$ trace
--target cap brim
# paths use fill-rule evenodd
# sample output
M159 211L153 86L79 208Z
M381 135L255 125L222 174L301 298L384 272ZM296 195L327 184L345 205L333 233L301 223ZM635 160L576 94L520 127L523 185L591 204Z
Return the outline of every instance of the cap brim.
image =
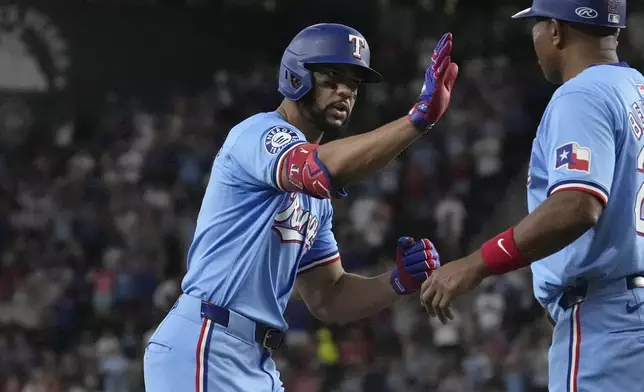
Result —
M513 19L522 19L535 17L540 16L530 7L518 12L511 17Z

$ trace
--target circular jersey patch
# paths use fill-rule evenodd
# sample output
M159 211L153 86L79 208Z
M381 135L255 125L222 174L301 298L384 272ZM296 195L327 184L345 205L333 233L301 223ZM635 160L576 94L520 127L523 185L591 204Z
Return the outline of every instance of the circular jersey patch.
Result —
M266 151L270 154L275 154L281 150L286 145L293 141L299 140L299 135L293 130L283 127L274 127L267 133L264 140L264 144Z

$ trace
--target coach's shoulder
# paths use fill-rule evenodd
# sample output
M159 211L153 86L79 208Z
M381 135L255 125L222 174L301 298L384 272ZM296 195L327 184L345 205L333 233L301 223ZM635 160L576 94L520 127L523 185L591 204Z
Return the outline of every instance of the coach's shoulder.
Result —
M553 95L553 100L566 95L573 94L591 94L592 96L594 90L586 83L580 80L576 79L572 79L562 85L557 89Z
M601 73L591 69L582 72L559 87L553 96L553 98L569 94L583 94L594 97L598 99L607 99L609 93L614 90L611 86L613 82L612 78L606 76Z
M578 77L570 80L559 87L555 92L550 100L549 107L556 106L564 106L571 105L581 107L584 102L594 105L599 105L603 106L611 101L608 93L611 89L602 82L595 80L588 80Z

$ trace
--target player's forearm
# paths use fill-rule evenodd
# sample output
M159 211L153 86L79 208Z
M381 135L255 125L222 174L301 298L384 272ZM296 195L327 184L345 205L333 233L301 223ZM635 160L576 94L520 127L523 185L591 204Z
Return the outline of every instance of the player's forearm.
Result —
M330 142L319 147L317 156L327 169L332 179L334 187L340 187L360 180L372 173L383 168L418 138L422 135L410 122L406 116L370 132Z
M533 262L540 260L561 250L576 240L596 224L603 210L603 205L598 198L588 193L570 190L553 194L542 204L518 224L484 243L480 249L472 254L468 258L476 270L476 274L483 278L490 274L499 275L522 268Z
M329 295L315 311L316 317L325 322L336 324L345 324L371 316L392 305L400 296L392 289L390 281L391 274L387 273L374 277L366 277L354 274L344 273L340 279L336 282L333 290L329 290Z
M595 225L601 215L603 207L599 201L591 195L581 192L569 191L555 194L550 197L540 206L517 225L514 230L514 239L523 258L527 261L531 262L541 259L557 252L570 244Z

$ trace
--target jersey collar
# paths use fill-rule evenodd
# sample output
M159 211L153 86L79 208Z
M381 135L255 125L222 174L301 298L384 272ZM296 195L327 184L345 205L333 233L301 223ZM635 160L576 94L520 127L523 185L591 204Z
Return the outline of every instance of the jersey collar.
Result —
M589 68L592 67L600 65L618 66L619 67L630 68L630 67L627 63L622 61L622 62L613 63L597 64L593 64L589 66Z

